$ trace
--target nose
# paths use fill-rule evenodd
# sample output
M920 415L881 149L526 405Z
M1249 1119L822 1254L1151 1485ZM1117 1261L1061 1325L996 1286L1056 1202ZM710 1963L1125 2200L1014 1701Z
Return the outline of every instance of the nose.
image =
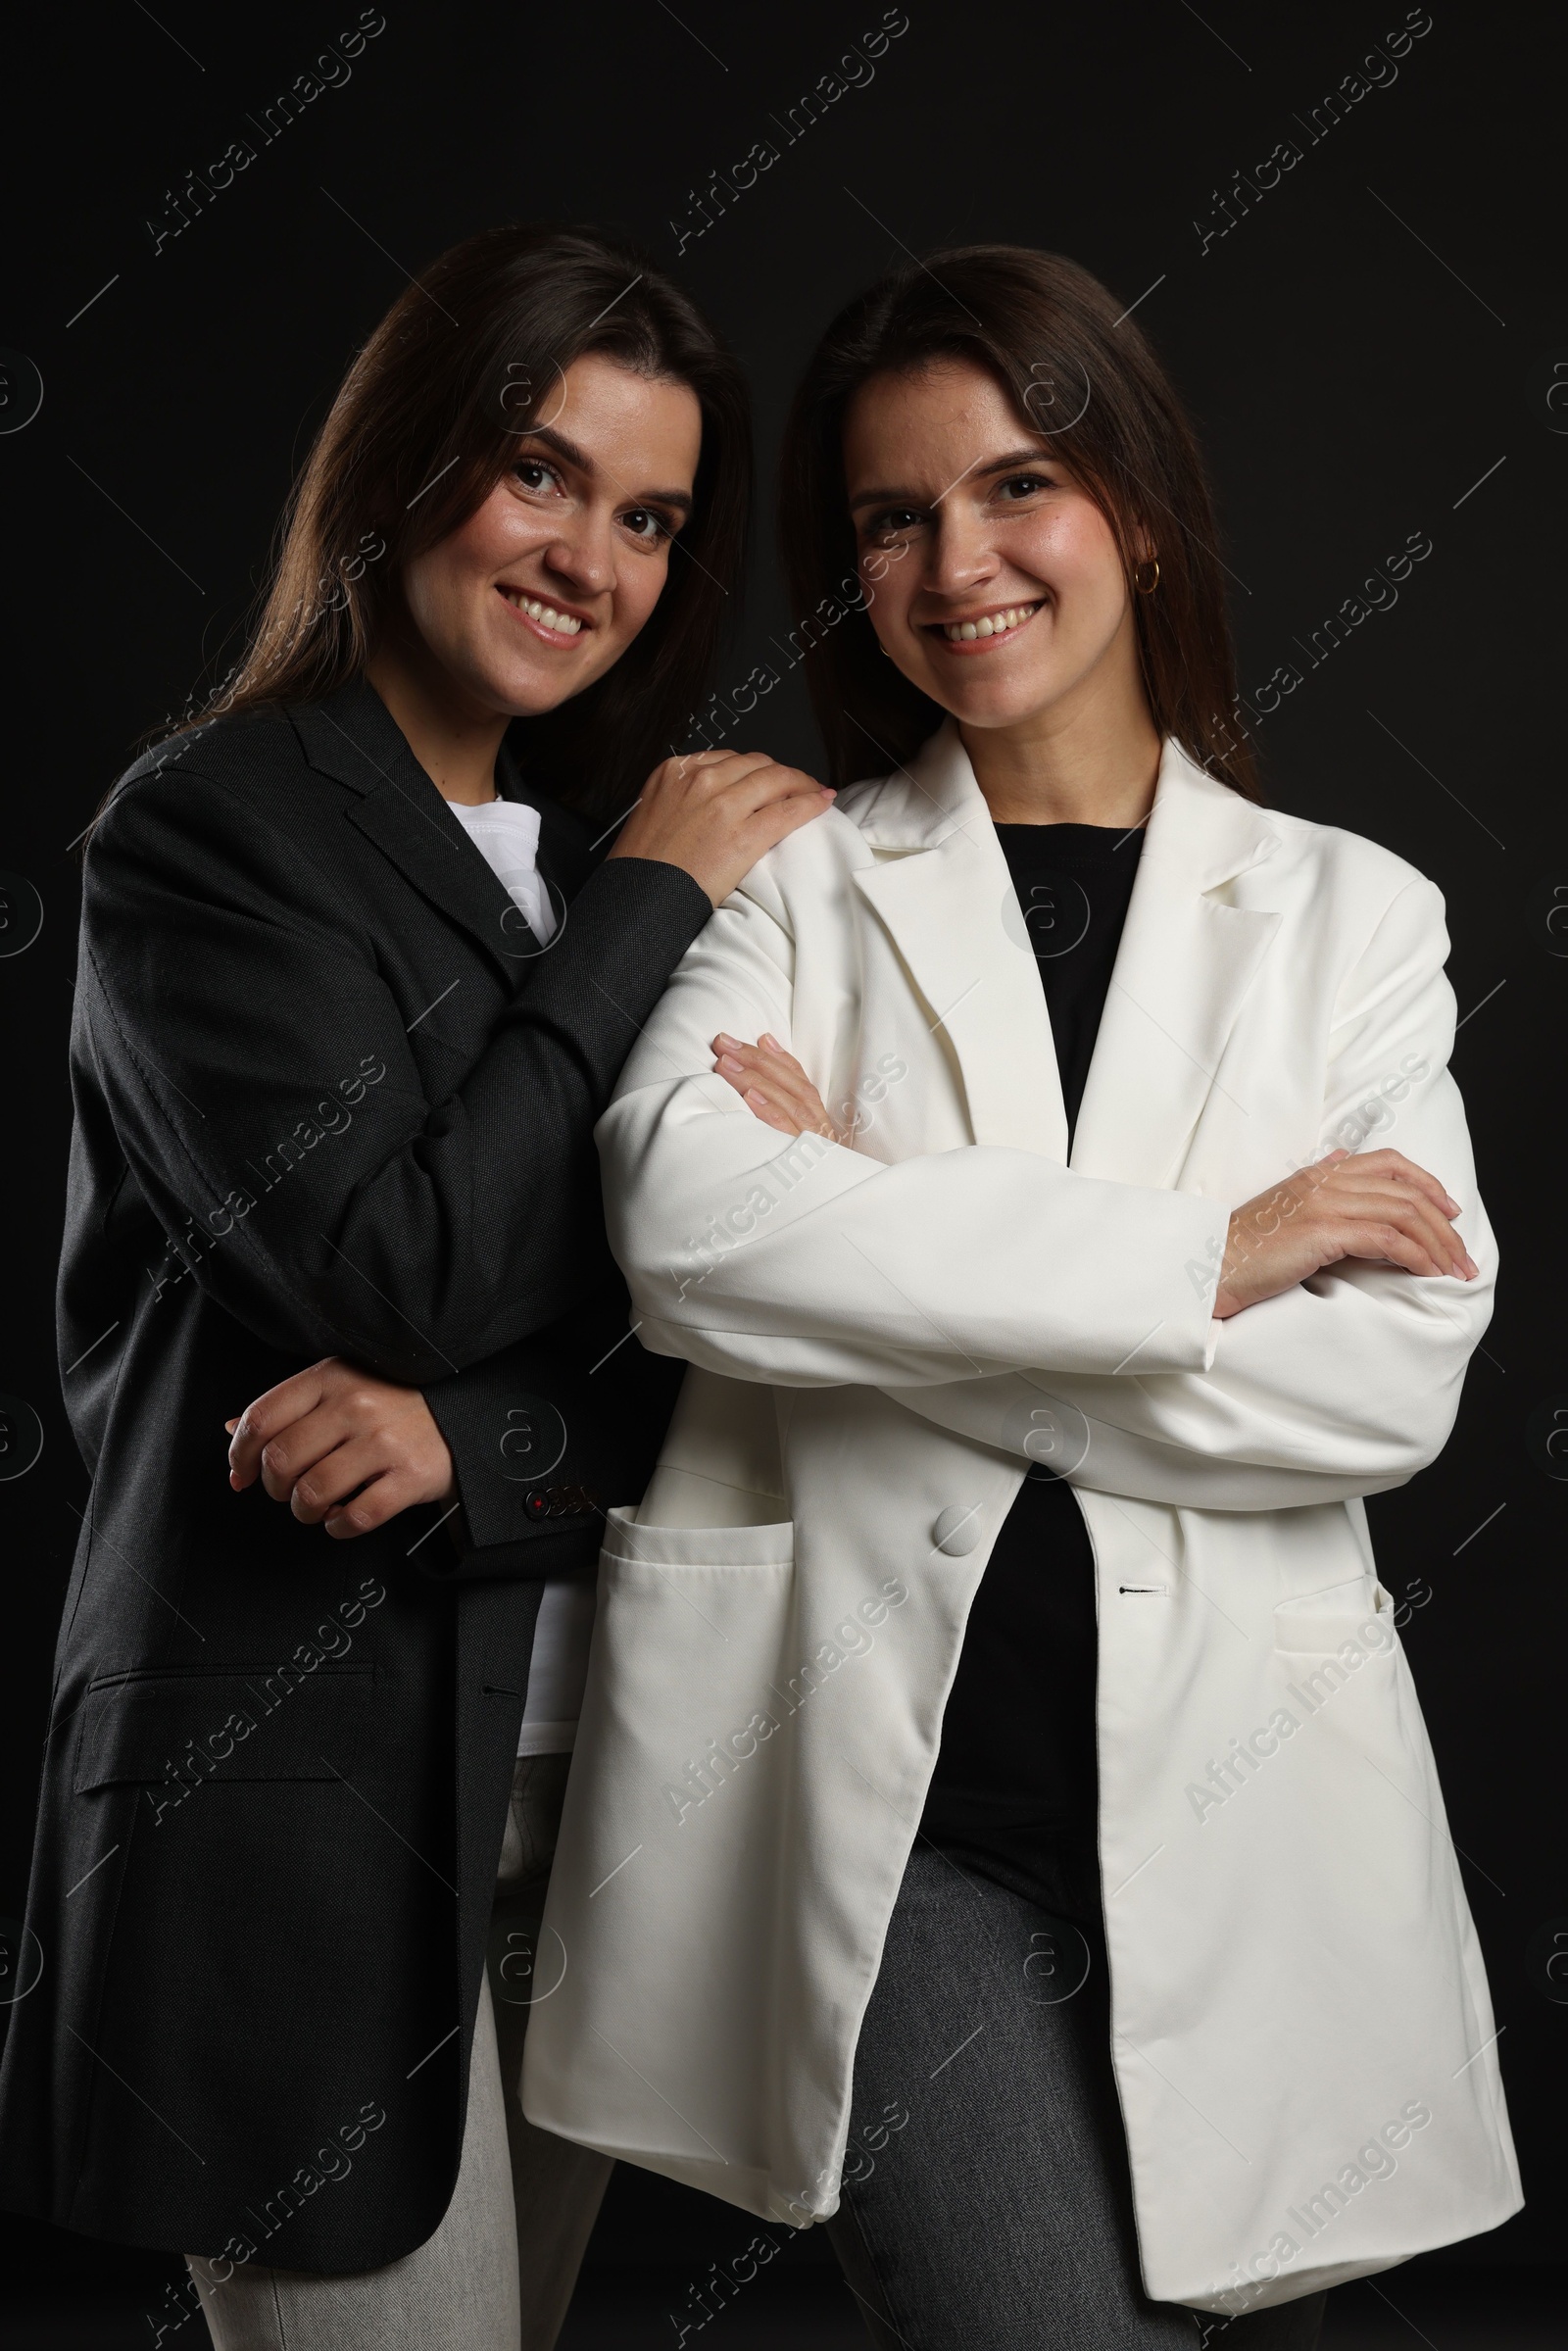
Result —
M610 519L582 514L545 551L544 560L549 569L583 597L602 595L612 590L615 583L614 548Z
M925 584L935 594L950 597L962 596L995 575L1000 567L996 553L988 542L982 518L973 514L962 501L956 500L938 505Z

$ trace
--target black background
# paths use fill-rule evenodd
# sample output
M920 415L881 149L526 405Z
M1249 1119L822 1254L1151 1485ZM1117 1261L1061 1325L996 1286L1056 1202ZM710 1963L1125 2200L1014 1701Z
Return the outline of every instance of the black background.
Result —
M352 354L413 270L465 233L506 218L594 219L636 238L709 309L745 359L757 397L764 488L752 593L715 684L738 683L785 631L765 522L767 473L791 383L829 312L902 254L946 242L1011 238L1074 255L1136 310L1191 406L1213 469L1247 699L1287 662L1302 680L1256 731L1271 802L1377 837L1433 876L1446 894L1461 1015L1455 1057L1504 1265L1498 1307L1445 1457L1407 1489L1371 1504L1384 1580L1399 1599L1493 1985L1529 2208L1464 2259L1534 2264L1560 2258L1562 2053L1568 2023L1544 1963L1568 1907L1558 1797L1564 1505L1544 1433L1567 1395L1556 1129L1568 963L1546 918L1568 864L1557 722L1568 395L1562 255L1545 233L1560 207L1563 47L1544 12L1435 6L1396 71L1315 137L1312 109L1406 20L1403 7L1113 6L1081 11L914 1L870 77L787 144L779 121L883 15L876 2L739 10L703 0L530 9L391 1L350 74L266 145L253 120L360 16L354 5L231 11L125 5L46 13L11 37L4 129L6 283L0 341L42 375L42 409L0 438L8 671L0 866L38 893L43 928L27 946L31 901L13 887L0 955L7 1127L0 1390L33 1407L45 1431L37 1465L0 1484L5 1642L0 1915L21 1913L53 1635L86 1485L57 1396L51 1303L69 1126L66 1069L78 878L71 845L139 737L227 665L290 479ZM745 2244L744 2218L622 2173L592 2258L704 2264ZM1314 668L1303 641L1413 532L1434 544L1398 594ZM739 740L811 765L817 750L798 674L779 685ZM168 193L240 138L256 159L156 253ZM678 250L697 191L766 138L779 161ZM1216 196L1288 138L1302 158L1226 232ZM30 377L13 363L4 428L31 408ZM7 2245L24 2267L44 2240L13 2227Z

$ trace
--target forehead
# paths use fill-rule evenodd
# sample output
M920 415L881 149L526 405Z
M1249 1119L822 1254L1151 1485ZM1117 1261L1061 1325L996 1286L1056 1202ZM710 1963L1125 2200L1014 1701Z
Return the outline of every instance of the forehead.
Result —
M1037 445L1045 455L1048 444L1027 425L1010 397L987 368L956 357L933 361L916 369L875 375L859 386L847 407L844 429L844 457L849 487L873 479L906 480L932 466L948 466L947 480L987 453Z
M663 377L647 375L603 353L588 353L572 362L536 400L532 422L550 426L572 442L594 463L631 486L633 473L669 487L692 486L701 450L702 415L698 398L688 385Z

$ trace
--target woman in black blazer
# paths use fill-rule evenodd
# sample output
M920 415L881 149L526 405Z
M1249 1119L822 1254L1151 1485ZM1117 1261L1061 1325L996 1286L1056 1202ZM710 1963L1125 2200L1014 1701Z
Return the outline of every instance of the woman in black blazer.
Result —
M550 2342L605 2179L541 2161L502 2099L483 1961L505 1837L514 1888L548 1863L550 1791L521 1814L510 1803L535 1620L546 1581L592 1572L603 1510L639 1493L672 1402L668 1367L625 1339L626 1299L603 1237L592 1130L634 1035L712 906L765 849L828 803L810 778L736 754L649 764L700 701L745 520L748 434L739 373L687 299L640 262L590 235L505 229L467 240L409 288L353 366L300 482L258 637L219 710L141 758L115 789L88 844L73 1059L75 1119L60 1304L64 1391L94 1486L65 1610L32 1883L0 2088L0 2191L8 2204L94 2235L197 2254L209 2323L220 2345ZM536 869L503 881L453 810L490 801L538 810ZM246 1420L224 1479L223 1420L283 1381L301 1452L255 1483L263 1436ZM508 1930L499 1976L538 1997L525 1930ZM419 1473L389 1481L378 1445L393 1423ZM509 2129L520 2185L521 2284L504 2159ZM152 2320L156 2339L195 2315L177 2299ZM636 802L607 857L595 843Z

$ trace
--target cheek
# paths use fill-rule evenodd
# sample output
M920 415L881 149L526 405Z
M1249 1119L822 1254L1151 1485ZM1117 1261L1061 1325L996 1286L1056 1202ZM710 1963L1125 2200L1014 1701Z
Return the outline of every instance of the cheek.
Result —
M1012 553L1020 567L1033 572L1066 604L1069 596L1087 608L1118 608L1125 597L1125 582L1116 543L1101 513L1086 501L1063 505L1022 523Z
M549 531L545 519L515 497L503 480L494 485L486 499L442 545L451 550L454 564L465 571L490 575L505 565L511 558Z
M402 575L403 598L413 625L427 648L444 663L456 656L463 631L463 599L444 548L437 548L409 563Z
M481 588L488 590L490 577L505 560L505 548L496 546L497 530L483 509L458 529L409 563L404 571L404 592L410 614L428 643L447 641L464 631Z
M1018 550L1020 567L1033 570L1054 597L1054 610L1050 636L1041 640L1041 650L1075 666L1094 663L1115 639L1127 616L1129 593L1115 540L1097 510L1086 516L1069 512L1049 521L1043 518L1030 556Z
M452 618L464 605L489 596L495 575L550 536L548 525L499 484L466 521L410 565L406 577L411 611L418 620L421 606Z
M873 629L880 639L890 640L906 623L913 590L917 584L915 569L906 549L901 557L898 551L867 549L858 559L857 575Z

